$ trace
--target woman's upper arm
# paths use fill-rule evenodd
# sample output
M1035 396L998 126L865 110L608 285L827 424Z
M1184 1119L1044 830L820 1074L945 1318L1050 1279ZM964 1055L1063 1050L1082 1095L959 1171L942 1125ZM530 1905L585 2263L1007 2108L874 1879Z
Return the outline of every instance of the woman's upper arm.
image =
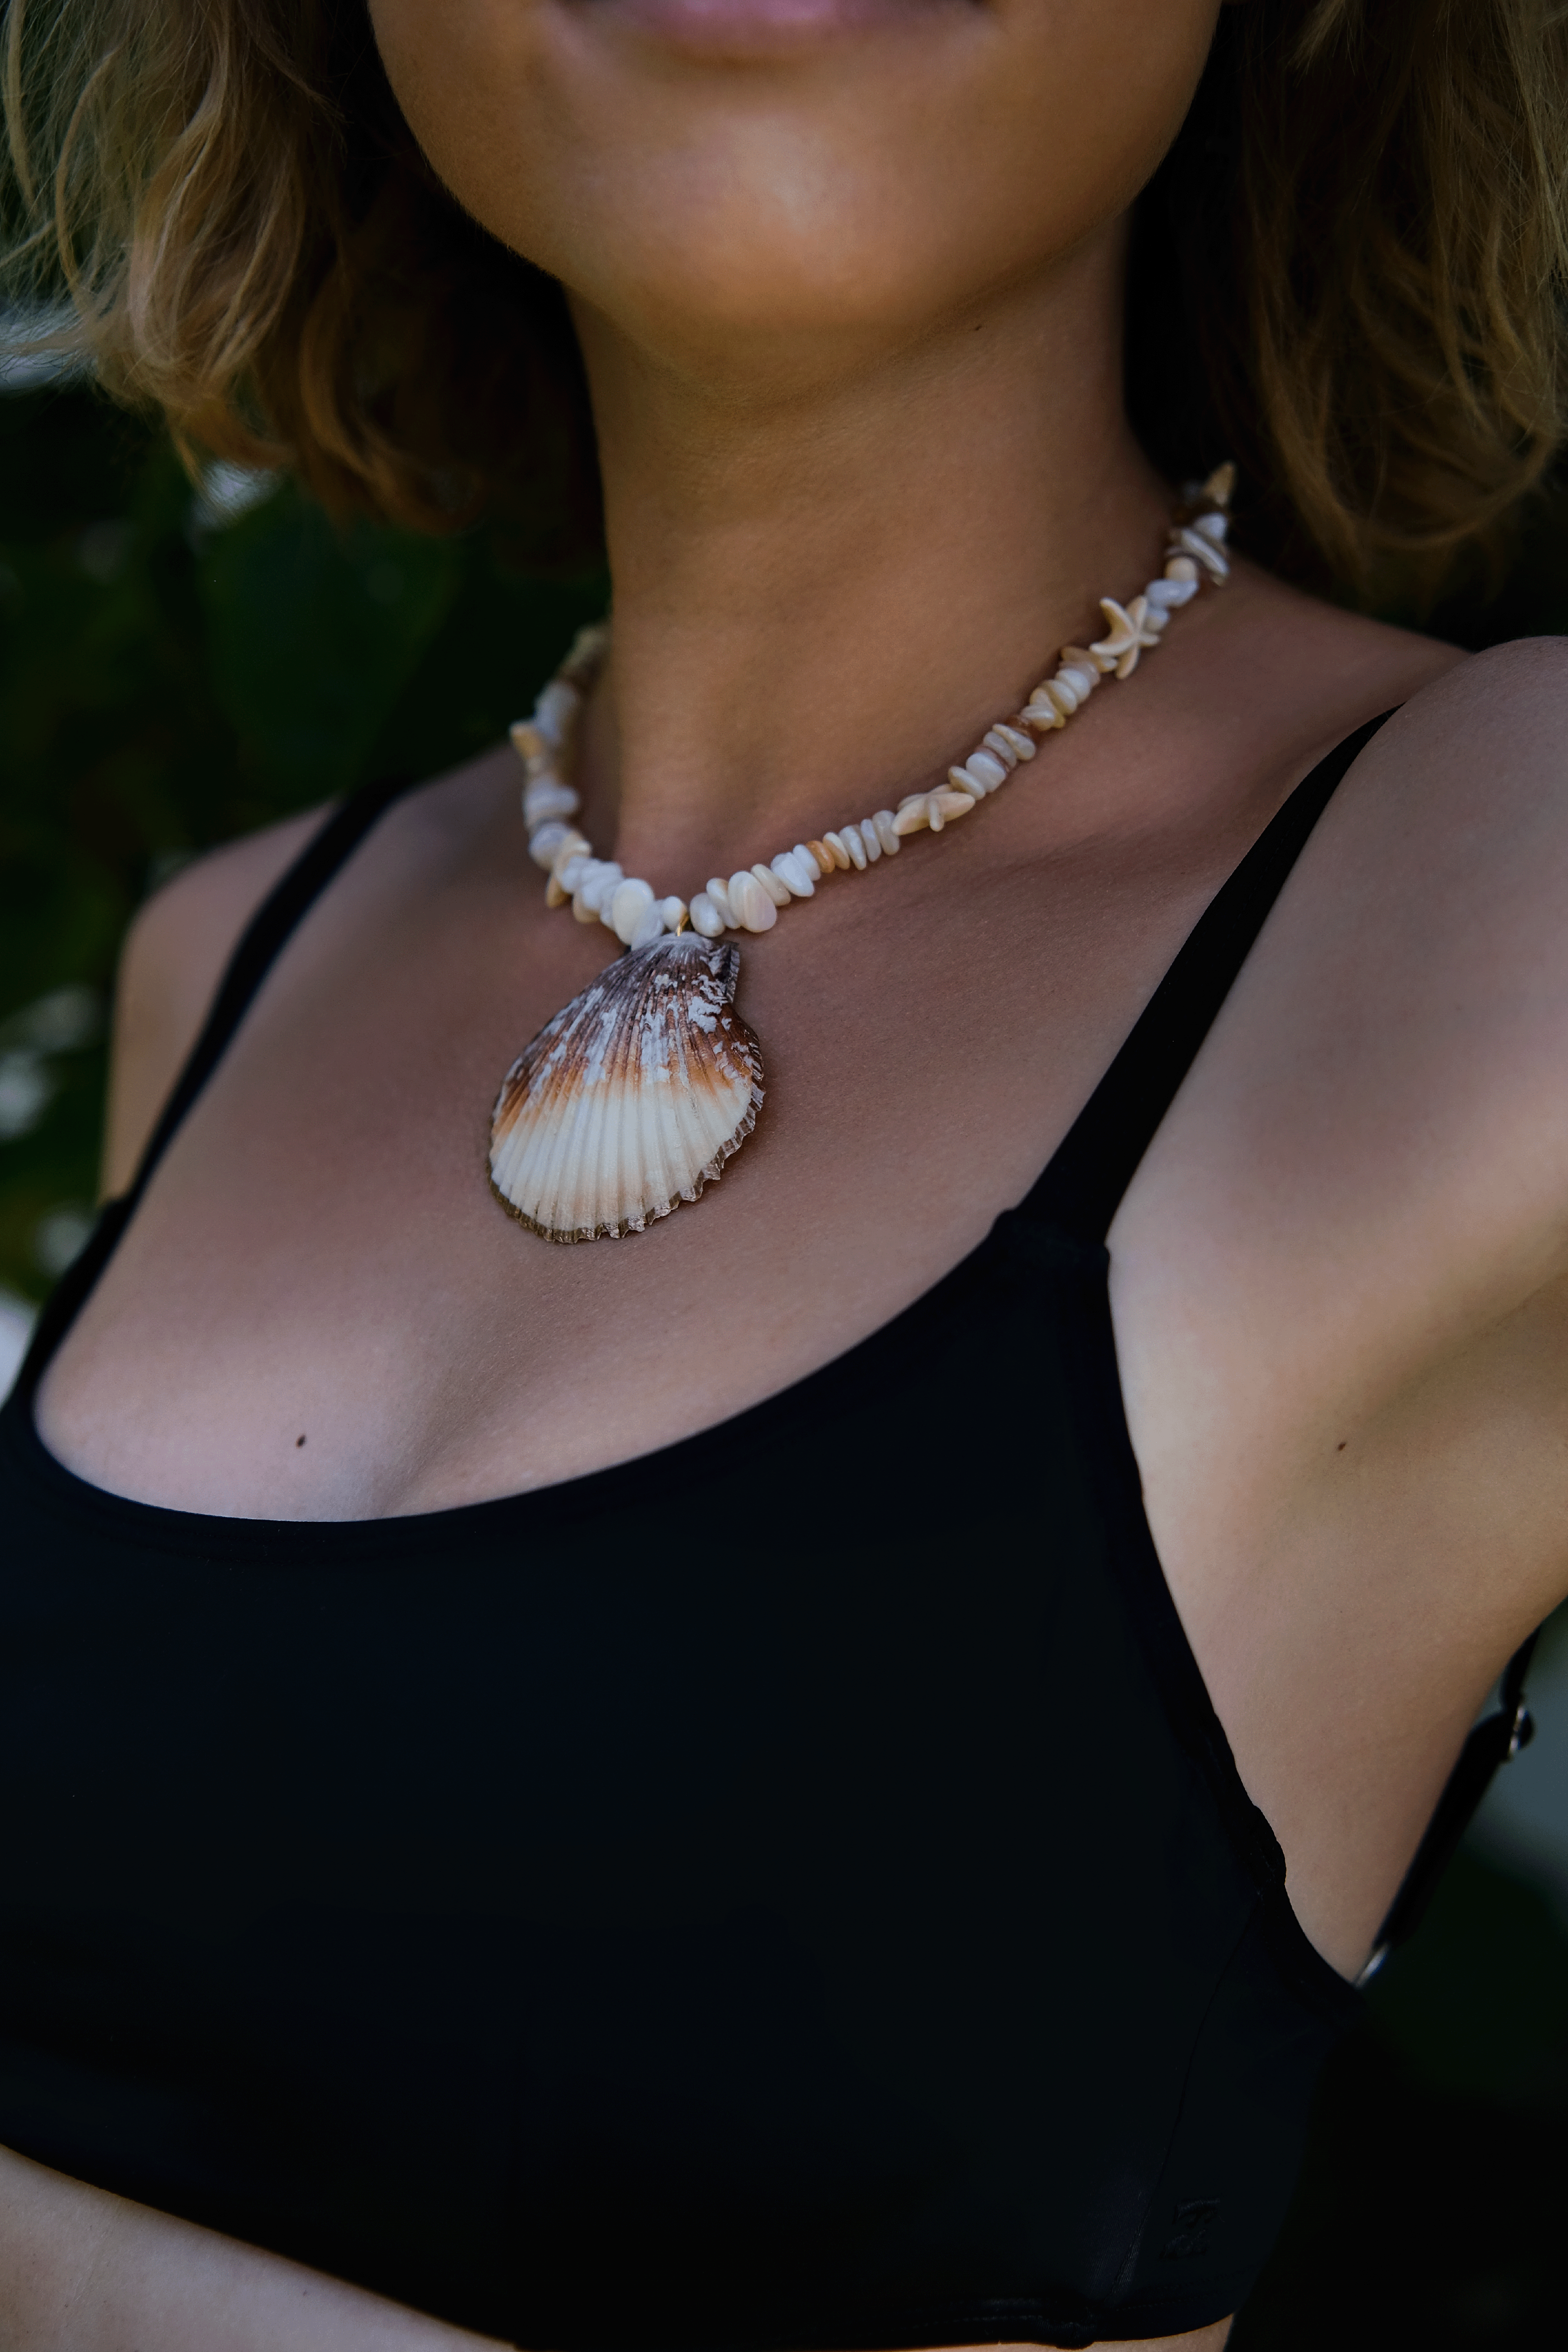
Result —
M231 952L253 913L320 827L327 812L318 807L201 857L153 895L137 913L124 941L117 979L102 1167L102 1193L110 1199L128 1188L154 1125L205 1017Z

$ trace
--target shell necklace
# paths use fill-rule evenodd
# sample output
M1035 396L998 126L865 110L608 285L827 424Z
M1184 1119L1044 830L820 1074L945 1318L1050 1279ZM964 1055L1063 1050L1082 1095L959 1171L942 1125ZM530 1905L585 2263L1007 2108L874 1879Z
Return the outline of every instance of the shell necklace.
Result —
M532 859L548 872L547 903L612 929L627 950L549 1022L509 1069L493 1113L489 1160L491 1188L505 1209L535 1234L563 1244L634 1234L702 1193L752 1130L764 1097L758 1041L733 1010L741 953L722 934L771 930L782 910L839 873L867 870L922 829L937 834L995 791L1079 709L1104 676L1126 680L1179 609L1205 583L1226 580L1226 511L1236 473L1228 463L1187 493L1173 520L1163 574L1126 604L1101 599L1107 634L1096 643L1063 647L1058 667L1011 720L999 720L943 783L723 877L714 877L687 903L597 857L572 822L580 800L563 772L579 712L608 645L607 624L581 631L562 667L510 737L528 771L522 803Z

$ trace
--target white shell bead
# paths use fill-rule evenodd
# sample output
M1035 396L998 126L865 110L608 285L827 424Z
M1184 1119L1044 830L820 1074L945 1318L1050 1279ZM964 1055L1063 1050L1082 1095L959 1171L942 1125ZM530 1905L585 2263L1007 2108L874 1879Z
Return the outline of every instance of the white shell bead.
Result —
M569 824L565 827L565 838L557 851L552 870L559 876L565 861L574 856L592 856L591 845L584 835L575 827Z
M1017 761L1026 761L1034 759L1037 748L1030 735L1007 722L999 722L986 736L986 742L991 744L994 737L1003 739Z
M969 779L968 788L984 793L994 792L1005 782L1010 772L1011 762L1003 761L994 752L983 749L975 751L963 764L963 773ZM964 784L954 779L955 788L965 789Z
M1229 565L1226 557L1211 541L1194 530L1184 527L1174 535L1173 545L1196 559L1216 583L1228 579Z
M766 932L794 898L812 897L820 880L852 866L862 872L919 829L938 832L999 788L1019 763L1036 757L1036 736L1059 730L1083 705L1104 674L1130 677L1143 648L1155 645L1170 620L1206 583L1228 578L1226 503L1235 477L1228 465L1184 495L1189 504L1170 530L1163 574L1123 605L1101 598L1107 635L1091 646L1064 646L1054 675L1037 685L1015 719L996 720L962 764L949 768L944 784L902 797L896 814L887 809L781 851L769 861L709 882L688 904L678 897L656 898L652 885L595 856L571 820L580 809L579 794L561 773L564 754L607 638L607 625L581 631L559 673L539 696L531 719L510 728L511 740L527 770L522 803L531 856L549 872L548 904L570 901L576 920L605 924L637 956L689 926L691 950L732 955L711 945L728 929ZM595 1231L640 1230L644 1216L664 1214L676 1198L693 1198L739 1139L739 1132L716 1160L699 1171L695 1186ZM703 972L702 990L715 989L714 1003L732 1001L733 966L716 963ZM685 997L687 966L660 974L656 986ZM689 1018L706 1026L695 999ZM587 1233L557 1233L557 1238L587 1238ZM530 1051L511 1076L521 1081Z
M576 895L583 904L595 915L601 912L605 903L625 877L623 868L616 862L593 860L590 871L582 883Z
M552 867L563 848L572 837L573 829L558 820L541 824L531 835L529 845L531 859L547 872Z
M645 880L634 877L624 880L601 901L604 920L626 946L633 944L633 937L644 916L654 908L654 895L651 886ZM658 928L663 929L661 917Z
M563 743L579 708L581 697L576 688L558 677L544 688L535 703L531 724L545 740L559 746Z
M738 870L731 877L727 887L729 900L736 926L756 933L765 931L776 925L778 910L772 898L751 872Z
M580 805L579 795L574 790L553 776L542 776L526 787L522 798L524 822L530 831L551 819L566 817L575 814Z

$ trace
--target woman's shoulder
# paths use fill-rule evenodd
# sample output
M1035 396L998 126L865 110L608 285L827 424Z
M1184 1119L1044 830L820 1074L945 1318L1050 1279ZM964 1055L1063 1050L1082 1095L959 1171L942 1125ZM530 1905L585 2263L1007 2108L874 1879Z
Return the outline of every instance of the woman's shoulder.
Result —
M1444 665L1401 700L1392 723L1379 732L1364 758L1369 775L1417 824L1455 842L1468 837L1473 881L1517 869L1524 884L1532 873L1539 887L1555 887L1561 879L1552 858L1541 862L1547 844L1558 842L1568 856L1568 637L1544 636L1504 642Z
M200 1028L233 949L256 910L327 821L331 804L323 804L197 856L150 896L138 911L123 942L116 984L113 1042L103 1164L103 1190L110 1198L128 1185L150 1131Z
M1446 666L1409 700L1405 735L1411 753L1416 740L1443 740L1456 758L1485 752L1502 757L1510 772L1518 765L1533 773L1539 761L1552 772L1565 770L1563 729L1568 723L1568 635L1542 635L1501 642Z
M118 973L103 1168L103 1192L110 1198L131 1181L147 1138L205 1018L231 954L255 913L331 817L339 803L324 803L194 858L142 904L126 934ZM421 873L462 852L494 802L497 769L510 780L516 761L505 745L398 795L396 803L376 827L376 840L393 845L401 864Z

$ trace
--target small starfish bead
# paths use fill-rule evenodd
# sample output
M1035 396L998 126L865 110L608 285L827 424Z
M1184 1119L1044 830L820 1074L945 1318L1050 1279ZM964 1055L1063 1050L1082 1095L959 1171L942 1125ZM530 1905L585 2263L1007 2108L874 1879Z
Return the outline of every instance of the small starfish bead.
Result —
M1100 599L1101 609L1109 625L1108 637L1091 646L1090 652L1115 661L1118 679L1126 679L1137 667L1142 649L1154 646L1159 641L1158 628L1150 624L1147 598L1140 593L1125 607L1110 598Z

